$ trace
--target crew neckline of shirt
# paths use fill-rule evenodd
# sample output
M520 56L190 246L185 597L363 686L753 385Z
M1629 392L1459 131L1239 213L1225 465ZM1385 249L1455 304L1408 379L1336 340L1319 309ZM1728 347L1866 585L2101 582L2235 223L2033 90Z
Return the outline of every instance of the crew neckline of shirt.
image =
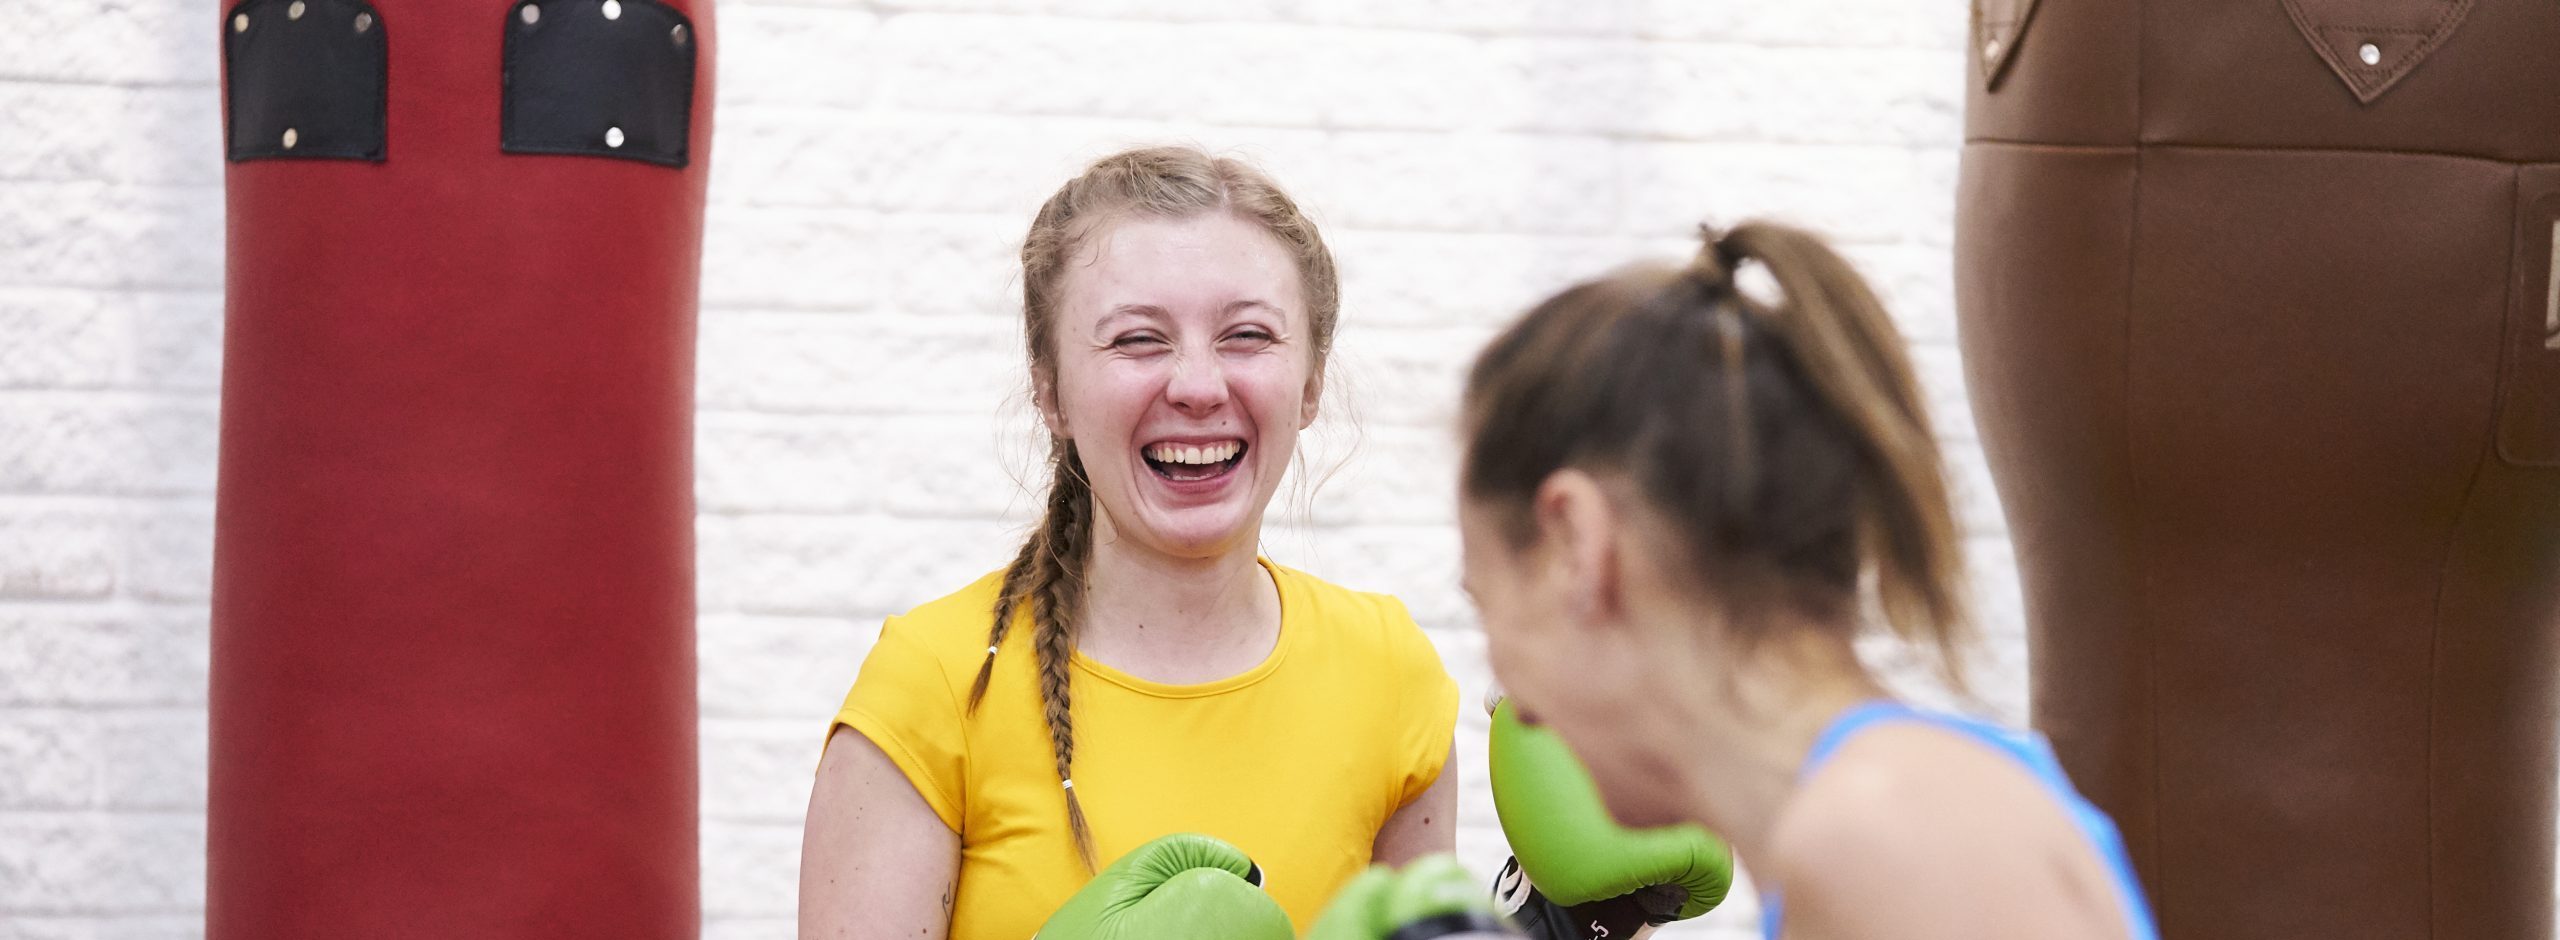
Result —
M1274 672L1285 657L1297 632L1293 627L1299 616L1302 601L1296 588L1275 563L1265 557L1257 556L1257 563L1271 580L1279 596L1280 628L1272 649L1262 662L1240 673L1198 684L1169 684L1141 678L1098 661L1077 650L1072 655L1072 662L1078 669L1103 680L1141 694L1161 698L1201 698L1226 693L1256 684Z

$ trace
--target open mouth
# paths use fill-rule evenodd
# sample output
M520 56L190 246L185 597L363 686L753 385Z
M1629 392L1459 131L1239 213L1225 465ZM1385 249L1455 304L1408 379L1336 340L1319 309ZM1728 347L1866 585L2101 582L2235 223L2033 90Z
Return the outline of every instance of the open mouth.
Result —
M1228 440L1209 444L1160 443L1146 447L1142 454L1149 468L1166 480L1177 482L1194 482L1214 479L1231 472L1241 461L1247 449L1242 440Z

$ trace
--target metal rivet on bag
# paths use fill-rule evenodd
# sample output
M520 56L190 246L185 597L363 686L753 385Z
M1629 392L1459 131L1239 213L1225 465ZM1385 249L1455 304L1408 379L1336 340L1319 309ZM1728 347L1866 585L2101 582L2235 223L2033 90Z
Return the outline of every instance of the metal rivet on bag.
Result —
M288 8L288 20L298 20L303 16L306 11L306 4L300 0L295 0Z
M625 135L622 129L618 127L609 127L604 136L604 141L609 148L619 148L625 143Z
M232 21L232 27L236 33L244 33L248 27L249 23L249 17L244 13L236 14Z
M2359 46L2358 55L2362 62L2368 65L2377 65L2381 58L2381 52L2377 45L2372 43L2366 43Z
M538 5L528 3L520 9L520 17L523 23L530 25L537 23L541 15Z
M688 31L686 26L681 23L672 28L671 35L674 43L680 46L685 44L688 40Z
M1986 42L1984 46L1984 57L1989 58L1996 57L1999 53L2003 45L2000 39L1991 39Z
M293 128L288 128L282 133L281 143L283 148L289 150L295 148L298 142L298 131Z
M354 31L360 34L367 32L373 24L373 16L368 13L359 13L354 20Z
M602 7L603 15L609 20L618 20L622 13L622 7L619 0L604 0Z

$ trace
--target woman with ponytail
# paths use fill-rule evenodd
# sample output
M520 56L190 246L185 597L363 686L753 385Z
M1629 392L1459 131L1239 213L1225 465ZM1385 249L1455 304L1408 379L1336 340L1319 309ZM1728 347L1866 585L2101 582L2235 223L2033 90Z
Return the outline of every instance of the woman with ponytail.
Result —
M1935 442L1902 340L1870 291L1845 262L1813 236L1780 225L1751 223L1706 239L1692 265L1633 268L1568 289L1533 309L1482 352L1466 384L1461 513L1467 585L1483 616L1492 668L1524 719L1549 724L1589 764L1605 805L1624 824L1643 826L1692 820L1724 835L1761 885L1765 934L1789 940L2051 938L2154 940L2157 934L2112 822L2075 792L2038 736L1978 720L1898 702L1859 658L1856 641L1871 625L1931 653L1944 680L1960 693L1970 645L1958 536ZM1777 294L1763 299L1736 286L1738 269L1763 267Z
M1259 885L1302 928L1334 889L1373 861L1398 863L1453 847L1454 782L1448 773L1458 693L1426 638L1396 599L1341 588L1257 556L1263 516L1318 406L1339 308L1334 263L1314 225L1268 178L1241 162L1186 148L1144 148L1103 157L1041 206L1021 247L1024 333L1033 397L1052 441L1043 517L1003 570L886 623L835 721L813 792L802 851L801 936L1022 940L1115 858L1170 833L1212 835L1251 857Z

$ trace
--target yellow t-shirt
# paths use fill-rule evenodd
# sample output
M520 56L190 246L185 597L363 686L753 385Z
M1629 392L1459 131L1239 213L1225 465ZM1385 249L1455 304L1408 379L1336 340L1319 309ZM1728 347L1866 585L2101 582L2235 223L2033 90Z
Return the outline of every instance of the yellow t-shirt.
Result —
M1374 838L1389 817L1436 782L1452 744L1458 690L1408 611L1393 597L1347 590L1265 560L1282 604L1280 637L1264 662L1244 673L1206 684L1177 686L1146 681L1077 654L1071 684L1075 788L1086 812L1099 866L1164 833L1200 831L1239 846L1263 868L1266 888L1303 931L1337 888L1369 863ZM1075 854L1039 698L1027 614L1010 630L977 713L966 714L966 698L983 658L1001 573L888 621L836 718L881 747L963 845L950 940L1024 940L1090 877Z

